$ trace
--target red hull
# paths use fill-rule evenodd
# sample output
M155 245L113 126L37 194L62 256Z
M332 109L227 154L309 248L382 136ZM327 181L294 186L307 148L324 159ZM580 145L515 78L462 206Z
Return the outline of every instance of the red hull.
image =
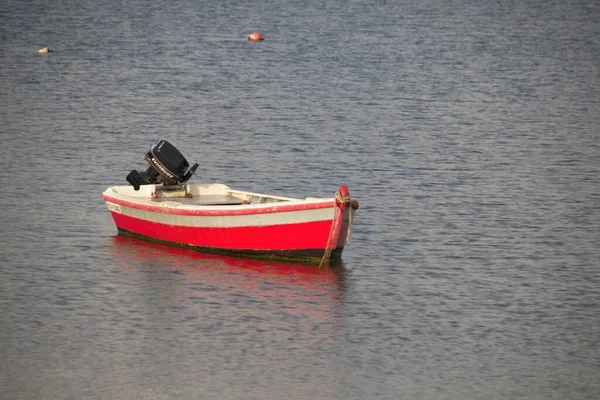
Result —
M325 244L322 237L327 237L331 228L331 221L322 221L307 223L255 227L251 226L231 228L214 228L177 226L157 223L139 219L112 212L116 226L120 229L143 236L166 242L170 242L192 247L219 248L223 249L236 250L242 249L263 251L272 250L288 250L324 248Z

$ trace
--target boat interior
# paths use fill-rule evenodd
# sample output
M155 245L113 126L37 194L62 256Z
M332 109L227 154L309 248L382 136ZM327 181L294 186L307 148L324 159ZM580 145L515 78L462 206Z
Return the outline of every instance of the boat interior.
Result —
M113 193L134 198L138 201L143 200L160 203L170 201L188 205L220 206L243 205L251 205L266 204L299 200L291 198L250 192L233 190L224 184L216 183L196 183L192 184L186 184L165 186L161 185L141 185L138 190L131 186L116 186L109 188Z

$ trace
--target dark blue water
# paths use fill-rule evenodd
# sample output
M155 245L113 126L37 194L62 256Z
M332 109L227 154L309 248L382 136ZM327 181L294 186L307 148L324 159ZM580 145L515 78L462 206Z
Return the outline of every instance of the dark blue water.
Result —
M600 7L596 1L393 1L129 2L109 1L11 1L0 4L0 310L0 389L5 399L415 399L596 398L600 397ZM129 170L143 168L143 153L159 138L173 142L191 162L200 162L196 180L223 182L235 188L293 196L330 196L344 183L361 205L340 268L323 270L293 265L211 256L119 237L100 197L107 185L122 184ZM256 30L267 40L250 44L244 37ZM46 45L55 52L37 54Z

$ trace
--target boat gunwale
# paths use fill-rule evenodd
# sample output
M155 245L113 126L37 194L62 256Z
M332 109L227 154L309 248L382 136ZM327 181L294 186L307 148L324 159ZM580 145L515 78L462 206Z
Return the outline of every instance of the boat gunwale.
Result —
M227 216L261 214L300 211L335 207L336 198L323 198L291 199L283 201L270 203L231 205L193 205L176 202L176 198L165 198L165 202L157 203L143 197L136 198L114 191L112 186L102 193L102 199L107 202L126 207L152 212L194 216ZM278 198L277 196L265 195L249 192L234 190L230 192Z

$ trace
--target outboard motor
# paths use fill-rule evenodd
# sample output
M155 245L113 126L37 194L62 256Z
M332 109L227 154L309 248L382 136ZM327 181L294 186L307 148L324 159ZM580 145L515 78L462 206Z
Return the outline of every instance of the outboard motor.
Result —
M161 140L151 147L144 157L150 165L146 171L140 172L133 170L127 175L126 180L133 186L136 191L139 190L141 185L154 184L163 184L163 186L171 186L184 183L193 175L199 164L195 163L190 169L189 164L185 158L175 147L165 140Z

